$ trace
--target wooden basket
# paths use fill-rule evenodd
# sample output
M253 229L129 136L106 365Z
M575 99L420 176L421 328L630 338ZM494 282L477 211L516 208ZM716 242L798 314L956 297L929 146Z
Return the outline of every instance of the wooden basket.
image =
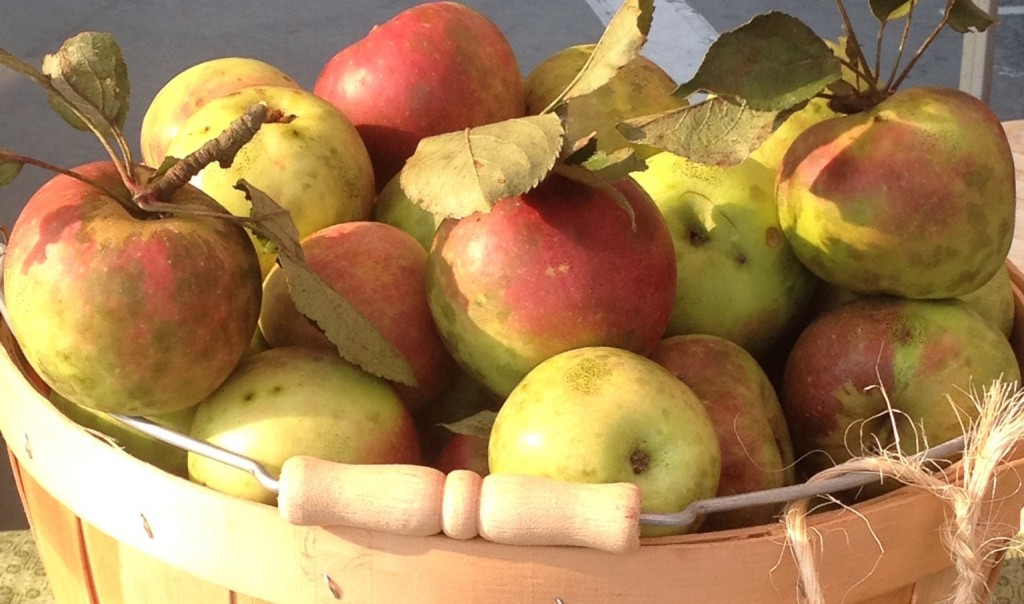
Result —
M479 539L460 541L443 536L407 537L356 529L294 526L283 521L273 507L234 499L156 469L99 440L64 417L35 389L19 351L12 345L0 357L0 424L24 506L58 603L246 602L301 603L323 602L394 603L562 602L566 604L680 602L789 604L797 600L797 569L780 525L647 540L635 553L616 554L571 547L523 547L500 545ZM812 515L809 530L821 554L819 563L826 601L851 604L936 603L947 597L956 574L938 531L950 512L944 503L926 491L904 487L848 509ZM1003 465L994 495L983 511L1000 537L1016 534L1024 496L1020 475L1024 457ZM1024 358L1024 275L1010 264L1017 312L1012 340L1020 361ZM999 560L990 560L992 582L998 575Z

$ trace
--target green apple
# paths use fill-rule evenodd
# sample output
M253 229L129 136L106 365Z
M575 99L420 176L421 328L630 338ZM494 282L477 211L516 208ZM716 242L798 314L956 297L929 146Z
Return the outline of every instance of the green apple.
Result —
M71 402L52 390L48 398L55 408L77 424L108 437L128 454L174 475L182 477L187 477L187 453L184 449L165 443L138 431L112 418L103 412L93 410ZM146 418L160 425L182 433L189 433L195 413L195 406L169 413L149 416Z
M840 115L830 108L826 99L816 97L812 99L801 109L791 115L756 149L750 153L750 158L764 165L773 171L777 171L788 148L799 135L811 125Z
M774 171L750 158L734 166L721 167L702 164L668 152L661 152L648 159L648 170L633 173L632 178L651 195L665 218L672 236L677 264L676 296L671 318L665 336L702 333L726 338L742 346L760 360L796 328L806 309L813 291L815 278L795 256L779 225L774 195Z
M722 470L717 495L726 496L786 486L794 482L794 460L792 443L781 405L774 387L758 362L739 345L720 337L702 334L693 334L665 338L649 357L667 369L692 389L705 405L718 434L722 457ZM769 523L779 511L779 506L769 505L716 514L709 517L702 528L716 530Z
M295 118L285 123L267 124L239 151L230 167L210 164L192 179L192 183L212 197L233 214L248 215L252 207L243 192L235 188L238 181L244 179L267 194L290 213L301 238L333 224L369 219L375 194L373 171L366 148L352 123L336 108L308 91L278 86L259 86L246 88L209 102L193 114L184 124L167 149L168 155L180 158L197 149L208 140L221 132L250 106L262 102ZM274 254L264 251L260 256L264 276L273 264Z
M693 391L660 365L647 358L622 349L606 347L582 347L555 355L534 368L512 391L497 414L490 436L488 461L491 474L506 473L540 476L580 483L633 482L641 487L643 512L676 513L694 501L716 495L721 469L721 451L715 429L703 404ZM649 536L679 532L676 528L644 527L641 534Z
M284 461L293 456L308 455L335 462L355 464L420 463L420 448L411 415L389 384L340 358L332 348L291 346L271 349L248 357L216 392L197 406L191 436L259 461L273 476L278 474ZM248 473L189 452L188 475L191 480L235 497L273 504L276 496L262 488Z
M686 106L688 101L672 96L677 86L673 78L658 65L646 57L638 56L621 68L607 84L587 95L575 98L573 114L580 118L569 121L569 130L566 135L569 140L578 140L594 133L598 151L611 153L618 149L635 146L640 157L647 157L655 152L655 148L633 145L616 128L617 124L631 118L660 113ZM596 44L580 44L561 49L540 62L524 80L527 114L536 114L542 111L570 84L592 55Z
M384 187L379 194L373 208L372 216L373 220L394 226L412 235L425 250L429 251L435 234L438 228L444 220L445 216L432 213L416 204L405 194L400 184L400 174L393 177Z
M147 109L141 125L140 138L143 163L158 168L165 157L167 147L176 135L185 121L202 106L212 100L251 86L269 85L301 88L295 80L275 66L257 59L245 57L224 57L208 60L192 66L179 73L166 83L156 94Z

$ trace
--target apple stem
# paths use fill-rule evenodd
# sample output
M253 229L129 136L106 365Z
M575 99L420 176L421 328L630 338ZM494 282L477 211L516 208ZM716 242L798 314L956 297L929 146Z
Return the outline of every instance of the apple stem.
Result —
M917 3L913 3L909 9L901 37L899 45L896 59L893 65L891 74L886 83L886 90L891 92L894 88L894 83L897 76L899 66L902 61L908 40L911 28L914 9Z
M942 17L940 21L923 42L896 80L891 83L888 87L889 91L898 89L909 75L911 71L926 50L934 41L949 22L952 10L955 0L947 0L945 9Z
M843 28L846 33L855 55L852 59L852 63L862 65L863 72L872 91L877 91L878 87L877 74L873 74L862 47L857 37L850 18L846 10L843 0L836 0L836 4L841 17L843 21ZM862 70L854 69L855 73Z
M5 150L0 150L0 161L7 161L17 163L24 165L30 165L73 178L89 185L102 191L125 205L130 205L130 200L119 194L106 188L101 184L78 173L68 169L40 160L31 157L19 155Z
M164 199L172 192L184 186L207 165L216 162L222 167L230 166L239 150L252 139L265 123L289 123L296 116L284 114L281 110L269 108L266 104L261 102L250 107L217 137L204 143L201 147L184 158L174 163L168 170L134 192L134 200L141 208L146 209L160 207L155 201Z

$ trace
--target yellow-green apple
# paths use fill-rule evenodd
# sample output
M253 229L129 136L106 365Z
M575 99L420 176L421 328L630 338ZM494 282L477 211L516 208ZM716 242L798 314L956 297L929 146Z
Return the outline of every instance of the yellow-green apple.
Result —
M330 226L315 232L301 241L307 266L366 318L408 363L416 381L415 385L392 383L399 395L414 412L436 399L455 377L457 366L445 348L435 326L427 300L425 281L427 253L411 235L387 224L368 221L354 221ZM263 302L260 319L260 329L270 347L293 345L332 345L326 336L296 308L290 293L287 278L279 265L274 265L264 283Z
M1015 318L1015 311L1013 285L1010 277L1009 268L1004 264L986 283L976 290L957 297L964 302L989 321L1008 338L1012 332Z
M814 97L805 106L788 117L763 143L750 153L749 157L776 172L786 152L796 137L812 124L841 115L829 108L828 99Z
M216 163L207 166L192 179L192 184L209 194L233 214L248 216L252 207L243 192L235 188L238 181L244 179L267 194L290 213L301 238L335 223L369 219L375 194L372 169L366 148L352 124L341 112L309 91L279 86L249 87L208 102L186 121L167 149L168 155L181 158L197 149L209 139L217 135L252 105L261 102L294 118L289 121L263 125L250 142L241 148L230 167L223 167ZM261 265L266 275L274 261L274 254L261 250Z
M258 59L246 57L222 57L205 61L192 66L172 77L156 94L147 108L141 124L140 139L143 163L155 167L160 166L166 154L166 149L185 121L197 110L209 101L247 87L268 85L301 88L296 81L277 67Z
M531 191L499 200L490 211L443 223L435 236L427 269L428 301L442 338L459 365L501 397L507 395L527 372L545 359L560 352L584 346L614 346L647 355L664 334L674 297L676 268L670 233L654 202L632 181L625 178L614 185L619 195L552 173Z
M706 165L668 152L661 152L648 159L648 170L633 173L632 177L651 195L666 220L674 242L677 276L674 305L666 336L700 333L720 336L741 345L759 359L763 359L798 327L812 295L815 278L797 259L780 228L774 194L774 172L751 158L731 167Z
M964 423L978 412L968 393L989 387L995 379L1020 382L1020 371L1012 348L1001 332L963 302L955 300L912 300L881 295L846 303L816 318L799 336L787 360L780 396L797 456L809 473L875 449L875 441L884 448L898 443L904 453L913 454L925 444L935 445L962 434Z
M631 482L640 486L642 511L668 513L680 511L694 501L715 496L722 464L718 438L708 412L696 394L667 370L648 358L621 349L606 347L583 347L555 355L534 368L516 387L499 410L489 439L489 467L492 474L507 473L548 477L572 482L593 483ZM678 532L678 528L642 527L642 535L649 536Z
M191 432L192 436L258 461L273 475L279 474L283 462L292 456L307 455L330 461L353 464L421 463L420 451L411 415L389 384L342 359L333 348L292 346L270 349L247 358L220 388L197 406ZM273 504L276 496L261 487L248 473L189 452L188 471L191 480L235 497Z
M488 452L489 436L461 433L457 433L451 437L434 460L433 467L446 473L460 469L473 471L482 476L489 475Z
M112 439L115 445L127 453L164 471L180 477L187 477L187 451L182 448L166 443L132 428L112 418L108 414L92 410L73 403L55 392L51 392L49 399L56 409L81 426ZM148 416L149 420L160 425L185 434L189 434L195 411L195 405L167 414Z
M421 245L424 249L429 251L435 234L444 219L443 215L430 212L414 202L406 195L401 186L399 175L395 175L380 192L377 197L372 214L373 220L394 226L412 235Z
M317 77L313 91L345 113L357 127L370 153L378 188L383 187L402 167L422 138L522 116L525 112L522 77L514 51L504 34L489 18L472 8L456 2L426 2L404 10L371 30L365 37L343 48L328 60Z
M669 337L663 340L649 357L664 367L691 388L704 404L717 433L721 451L721 473L717 495L726 496L786 486L794 482L794 460L792 442L775 388L758 362L738 344L714 335L692 334ZM710 515L701 527L706 530L717 530L768 523L779 510L779 506L771 505Z
M647 57L638 56L620 69L607 84L591 93L573 100L576 119L570 121L566 136L571 140L580 140L594 133L597 151L608 153L632 146L642 158L655 153L654 148L631 143L616 129L617 124L628 119L670 111L688 105L687 101L672 95L678 85L669 74ZM578 44L561 49L540 62L529 74L524 81L527 114L538 114L560 95L590 59L596 44Z
M222 219L175 214L167 215L143 212L131 201L132 197L112 162L95 162L74 169L90 183L62 174L48 181L28 200L13 229L4 263L4 289L12 330L30 364L54 391L73 402L92 409L136 415L158 415L193 406L216 389L240 361L256 329L261 299L260 268L253 246L241 227ZM221 210L211 198L188 185L174 192L166 201L175 205Z
M962 91L936 87L916 87L900 90L867 111L817 122L802 132L788 149L778 172L777 194L780 223L798 258L821 278L856 292L933 299L956 297L978 289L991 278L1005 260L1013 237L1015 209L1015 172L1009 145L998 116L984 103Z

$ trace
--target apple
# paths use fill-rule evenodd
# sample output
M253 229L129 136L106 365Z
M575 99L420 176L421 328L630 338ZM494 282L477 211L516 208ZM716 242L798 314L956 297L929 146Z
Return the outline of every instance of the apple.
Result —
M584 346L609 345L645 354L654 349L665 330L674 300L676 267L669 229L654 203L634 182L626 178L615 185L621 200L605 191L553 173L528 193L499 200L490 211L444 222L436 233L427 268L428 301L443 341L462 368L500 396L506 396L533 367L557 353ZM633 216L620 204L629 203Z
M916 300L877 296L846 303L816 318L801 334L787 359L780 396L797 457L810 473L872 450L875 438L883 448L898 443L903 453L914 454L926 444L935 445L962 434L964 422L978 414L969 392L979 393L996 379L1020 382L1020 371L1013 350L1004 334L964 303L956 300Z
M86 408L69 401L55 392L51 392L49 399L56 409L80 426L111 439L115 445L131 455L164 471L183 478L187 477L187 450L168 444L136 430L112 418L107 414ZM195 410L194 406L166 414L149 416L148 420L186 435L190 432Z
M827 99L816 97L809 100L805 106L792 114L759 146L749 154L750 158L776 172L786 152L798 135L812 125L830 118L838 117L840 114L832 110Z
M522 116L525 111L522 77L513 48L500 29L483 14L463 4L452 2L426 2L404 10L371 30L365 37L343 48L328 60L317 77L313 91L345 113L358 129L370 152L378 189L390 181L413 153L422 138Z
M700 333L720 336L741 345L761 361L775 352L798 329L811 298L816 277L796 258L780 227L774 193L774 172L751 158L733 166L722 167L703 164L665 151L648 158L648 170L633 173L632 177L652 197L667 222L673 241L677 266L677 278L673 310L665 336Z
M537 366L516 386L497 414L489 440L489 467L492 474L519 474L586 483L632 482L640 486L642 512L676 513L694 501L715 496L721 469L721 453L717 434L705 407L694 392L662 366L635 353L611 347L583 347L555 355ZM640 534L650 536L680 532L675 528L643 526Z
M420 436L421 447L425 458L434 459L454 436L454 432L446 427L476 415L482 412L496 412L503 402L503 398L498 397L476 379L460 369L447 389L429 405L418 410L415 414L417 430Z
M372 220L392 225L412 235L421 245L424 249L429 251L435 234L440 225L446 218L442 215L433 213L423 208L414 202L406 195L401 186L399 175L395 175L379 193L372 214Z
M135 205L113 162L94 162L73 170L96 185L62 174L48 181L29 199L13 228L4 263L4 291L12 329L29 363L53 390L75 403L91 409L135 415L159 415L197 404L219 386L242 358L256 329L261 299L260 270L255 251L242 228L223 219L141 212ZM213 199L187 185L171 194L168 203L220 210Z
M705 406L715 428L721 451L721 475L716 496L726 496L786 486L794 482L794 460L792 443L783 412L774 387L758 362L741 346L718 336L698 334L669 337L663 340L649 357L668 370L693 390ZM773 505L709 515L702 528L706 530L718 530L769 523L780 509Z
M205 61L187 68L170 79L156 94L147 108L141 124L140 138L143 163L155 167L160 166L166 154L166 149L188 118L209 101L247 87L268 85L300 88L299 84L291 77L273 65L254 58L244 57L222 57Z
M978 289L996 273L1006 258L1012 240L1015 214L1015 170L1009 145L999 119L987 105L967 93L949 88L917 87L900 90L867 111L822 121L805 129L790 146L779 169L777 192L780 223L799 260L822 279L853 291L927 299L954 298Z
M457 366L445 348L435 326L427 300L425 281L427 253L412 236L391 225L366 220L333 225L315 232L301 241L307 266L329 286L339 293L366 318L409 364L416 381L414 386L396 383L391 384L413 412L436 399L455 377ZM297 310L290 294L287 278L279 265L274 265L265 281L260 321L260 329L269 346L304 345L331 345L325 334Z
M1013 287L1008 268L1004 265L991 279L978 289L955 298L965 303L987 320L1007 337L1011 334L1015 317ZM846 289L820 280L812 301L810 315L816 316L828 310L849 302L865 297Z
M686 106L688 102L672 95L678 86L671 76L652 60L641 55L626 64L605 85L591 93L574 99L574 114L580 118L569 122L568 140L579 140L594 133L598 152L611 153L621 148L635 147L640 157L648 157L655 152L654 148L631 143L617 130L617 124L628 119L665 112ZM571 83L593 54L596 44L578 44L561 49L544 59L529 73L524 82L527 114L539 114Z
M249 215L251 207L243 192L235 188L238 181L244 179L267 194L289 212L301 238L332 224L369 219L375 194L372 169L366 148L351 122L335 108L310 92L304 90L277 86L249 87L208 102L186 121L167 149L168 155L180 158L196 150L210 138L217 135L252 105L261 102L295 117L290 122L267 124L239 151L230 167L210 164L192 179L192 184L210 195L234 215ZM261 265L265 275L275 260L273 252L261 251Z
M472 471L481 476L485 476L489 474L488 457L488 449L489 437L480 435L459 433L453 435L442 449L434 461L433 466L446 473L459 469Z
M270 349L247 358L220 388L197 406L190 436L256 460L273 475L278 475L284 461L293 456L308 455L330 461L352 464L421 463L420 451L411 415L388 383L343 360L333 348L292 346ZM261 487L250 474L190 452L188 456L188 472L191 480L232 496L270 504L275 504L275 496Z

